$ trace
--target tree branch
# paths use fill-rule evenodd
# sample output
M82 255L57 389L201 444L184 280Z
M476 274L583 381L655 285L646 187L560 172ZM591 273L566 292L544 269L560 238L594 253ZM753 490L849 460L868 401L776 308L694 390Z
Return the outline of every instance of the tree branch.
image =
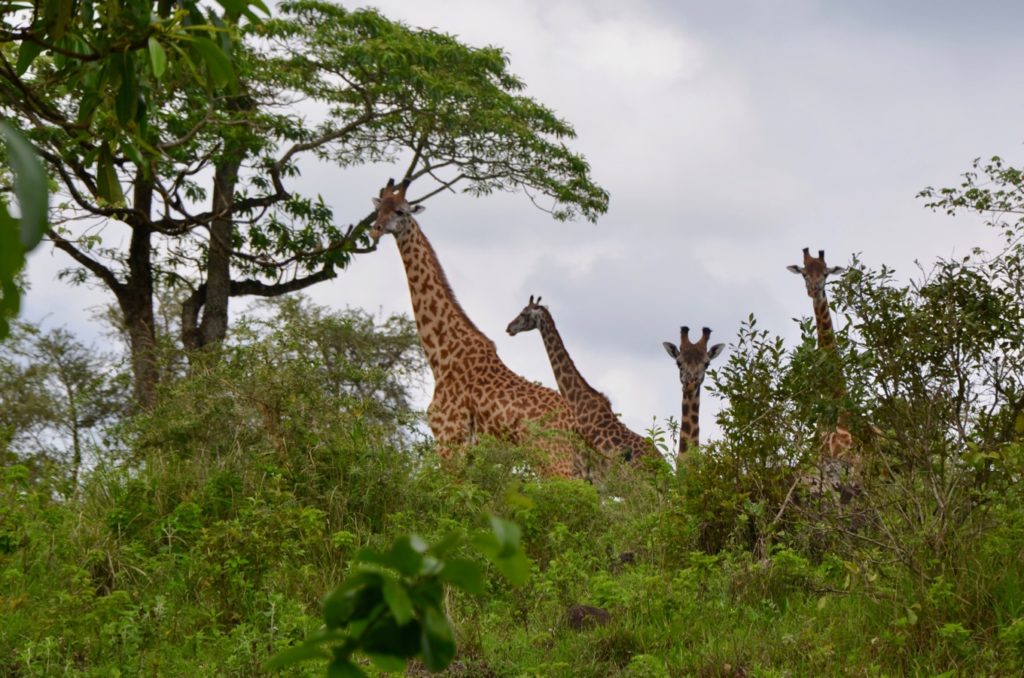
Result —
M270 168L271 178L277 192L287 194L280 178L280 173L285 164L296 154L304 151L316 149L324 145L348 135L361 126L377 117L381 117L387 114L378 114L368 105L364 113L341 128L311 141L293 144Z
M319 271L303 278L297 278L285 283L281 283L270 285L251 279L239 281L231 281L230 290L230 296L251 296L274 297L301 290L318 283L332 279L337 275L332 264L328 263Z
M63 250L76 261L99 278L119 297L124 291L125 285L119 281L112 271L102 264L83 253L70 242L52 230L47 235L57 248Z

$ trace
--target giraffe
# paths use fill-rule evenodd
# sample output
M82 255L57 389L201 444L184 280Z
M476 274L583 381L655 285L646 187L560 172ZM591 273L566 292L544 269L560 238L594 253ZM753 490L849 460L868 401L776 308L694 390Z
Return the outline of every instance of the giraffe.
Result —
M790 265L786 269L804 278L807 294L811 297L816 327L818 349L835 354L836 344L830 308L825 288L827 276L844 273L847 268L840 266L830 267L825 263L825 251L820 249L817 257L811 256L809 248L805 247L803 251L803 265ZM853 440L848 427L849 415L845 408L840 407L835 429L824 434L823 446L832 458L839 458L852 446ZM845 396L846 390L845 383L840 375L833 389L835 397L840 400Z
M679 427L680 431L678 462L682 461L689 447L699 445L699 422L700 388L710 361L719 355L724 348L724 344L720 343L707 348L711 330L705 326L702 330L702 337L696 342L691 342L688 335L690 329L684 325L680 330L680 344L677 348L672 342L663 342L664 349L676 362L682 387L682 409Z
M860 492L860 458L853 449L854 440L849 428L849 412L841 405L846 393L846 384L840 373L834 383L831 395L840 403L835 427L821 430L821 449L824 458L819 460L817 472L813 475L805 474L799 478L799 482L810 489L812 494L820 496L830 488L839 498L840 503L844 504ZM824 250L819 250L817 258L811 255L808 247L803 249L803 265L790 265L786 269L804 278L807 294L811 297L815 320L818 349L836 355L836 343L829 304L825 289L827 276L844 273L847 268L840 266L829 267L826 263Z
M427 411L428 423L438 443L438 450L442 458L448 458L463 445L474 441L479 434L486 434L516 442L526 441L530 422L537 422L559 434L544 437L536 444L549 456L539 470L543 475L569 477L583 475L583 469L574 445L567 435L577 430L577 423L565 399L555 391L530 382L515 373L498 357L495 346L471 321L457 300L434 250L413 216L426 208L407 200L406 191L411 181L407 178L397 186L392 178L373 201L378 213L369 233L375 244L385 234L394 234L405 269L417 328L435 383L434 394Z
M580 433L589 446L608 458L613 458L620 455L627 461L637 461L643 457L656 457L660 459L660 455L650 440L637 434L624 425L615 414L607 397L592 387L580 373L568 352L548 308L540 304L541 298L531 296L528 303L514 320L507 327L508 334L513 336L524 331L539 330L560 391L569 403L578 422Z

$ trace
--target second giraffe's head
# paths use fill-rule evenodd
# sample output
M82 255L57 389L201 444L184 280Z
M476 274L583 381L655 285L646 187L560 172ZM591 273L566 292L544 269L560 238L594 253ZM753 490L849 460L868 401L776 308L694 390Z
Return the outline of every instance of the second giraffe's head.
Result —
M721 343L708 347L711 331L708 327L703 328L701 338L695 342L691 342L688 335L689 327L680 327L680 343L678 347L670 342L662 342L666 352L676 361L679 371L680 381L684 387L691 386L695 387L700 385L704 378L706 370L712 360L721 353L725 345Z
M384 233L400 234L409 224L411 215L423 212L426 208L421 205L411 205L406 198L406 191L410 183L410 179L406 178L397 187L393 179L389 179L388 184L380 190L379 197L371 199L377 211L377 216L370 229L370 236L376 243Z
M528 303L523 309L518 316L509 323L506 330L508 334L514 336L520 332L538 329L543 318L544 308L540 303L542 297L538 296L535 301L533 294L531 295Z
M813 298L824 294L826 278L830 275L840 274L846 271L845 267L840 266L828 267L825 261L825 250L819 250L818 257L813 257L810 253L809 248L804 247L803 252L803 265L789 265L787 270L803 276L808 295Z

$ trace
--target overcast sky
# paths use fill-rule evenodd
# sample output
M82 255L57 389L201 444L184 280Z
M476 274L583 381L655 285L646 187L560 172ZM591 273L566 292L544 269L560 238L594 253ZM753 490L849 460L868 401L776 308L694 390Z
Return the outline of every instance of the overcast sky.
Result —
M538 333L508 337L503 330L532 294L542 294L583 376L608 395L628 425L642 432L653 419L679 414L679 374L660 342L678 339L678 326L712 327L712 341L730 342L748 313L793 344L799 333L793 318L811 313L802 281L784 268L800 261L801 248L825 249L830 265L845 264L855 252L872 267L886 263L909 277L922 264L996 239L975 220L930 213L914 195L926 185L953 185L974 157L999 154L1019 165L1023 159L1022 4L989 2L706 2L578 0L382 0L371 3L391 18L452 33L469 44L501 46L533 96L576 126L575 146L592 164L594 179L611 193L610 211L596 224L554 222L521 194L476 198L449 194L430 200L419 222L432 243L463 306L513 369L534 380L555 386ZM331 282L312 288L313 300L332 307L359 306L375 312L412 312L404 272L393 238ZM99 292L67 288L53 279L65 255L44 251L32 256L27 317L91 334L88 308L109 299ZM400 168L341 169L307 163L298 191L323 194L343 224L362 217L382 184ZM702 431L715 436L713 399L705 392Z

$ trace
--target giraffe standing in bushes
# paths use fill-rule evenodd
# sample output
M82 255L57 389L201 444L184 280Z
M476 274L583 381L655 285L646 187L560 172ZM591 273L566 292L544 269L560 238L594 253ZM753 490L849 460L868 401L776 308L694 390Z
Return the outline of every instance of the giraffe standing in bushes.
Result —
M696 447L699 443L699 422L700 388L711 360L718 356L725 346L721 343L708 347L711 330L705 326L702 330L702 337L696 342L691 342L688 335L690 329L684 325L680 330L680 344L677 348L672 342L663 342L664 349L676 362L682 387L682 409L679 427L679 442L678 463L682 461L689 447Z
M543 475L569 477L585 475L585 470L573 440L577 422L566 400L555 391L530 382L508 368L498 356L494 344L471 321L457 300L434 250L413 216L425 210L422 205L409 202L406 197L409 179L396 186L392 178L373 201L378 213L369 233L376 242L387 232L395 236L406 273L418 332L435 381L434 397L427 410L428 423L438 443L439 454L446 459L483 433L518 443L527 441L529 424L533 422L554 433L537 437L534 444L548 455L539 470Z
M812 300L816 329L818 350L836 354L836 343L830 308L825 289L827 276L844 273L847 268L839 266L828 267L824 250L819 250L817 257L812 256L806 246L803 250L803 265L789 265L788 270L803 277L808 295ZM833 459L856 473L859 462L855 454L851 452L854 442L848 426L849 414L840 402L847 395L845 382L840 374L833 386L832 394L840 403L835 428L822 432L822 451L826 458L826 468L822 469L829 477L834 488L844 484L839 480L842 470L827 461Z
M507 333L513 336L524 331L539 330L560 391L569 403L577 419L580 433L586 442L594 449L609 458L621 456L628 461L648 456L661 458L651 441L637 434L624 425L612 410L610 402L606 396L592 387L580 373L568 352L548 308L540 304L541 298L531 296L528 303L514 320L507 327Z

